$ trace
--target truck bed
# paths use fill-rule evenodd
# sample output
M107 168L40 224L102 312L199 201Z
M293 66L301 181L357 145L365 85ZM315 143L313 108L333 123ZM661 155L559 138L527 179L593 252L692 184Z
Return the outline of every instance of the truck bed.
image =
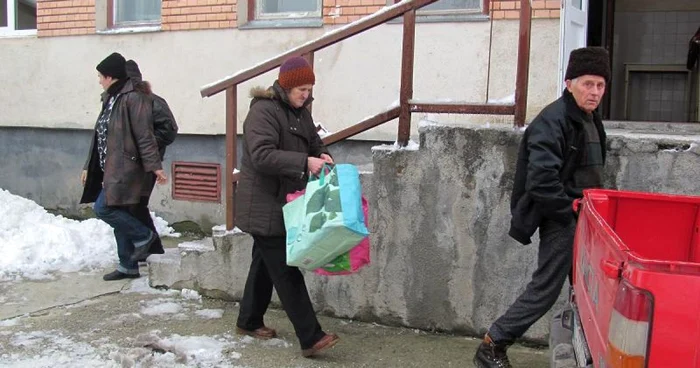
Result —
M574 249L574 295L572 304L584 335L579 345L586 345L586 360L595 367L625 367L633 368L656 367L700 367L700 197L696 197L604 190L591 190L585 192L577 227Z

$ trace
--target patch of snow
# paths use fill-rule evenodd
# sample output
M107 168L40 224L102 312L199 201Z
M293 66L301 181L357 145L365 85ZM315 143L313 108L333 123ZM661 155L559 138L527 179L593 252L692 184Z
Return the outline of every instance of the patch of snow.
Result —
M234 169L233 172L233 174L236 174L242 172L238 169Z
M176 233L172 227L170 227L167 221L157 216L156 216L155 212L150 212L152 218L157 232L160 236L173 237L177 237L175 238L181 237L181 233Z
M409 140L408 144L404 147L401 147L397 141L392 145L381 145L372 147L372 150L385 151L405 151L403 150L412 151L416 151L420 149L420 145L412 140Z
M333 133L329 131L324 127L322 123L318 123L316 124L317 130L317 132L320 138L324 138L329 135L333 134Z
M499 99L490 99L489 98L488 103L497 104L514 104L515 102L515 95L514 93L510 95Z
M10 327L18 325L20 321L20 317L17 317L15 318L3 320L0 320L0 327Z
M689 147L686 149L682 149L682 147L680 144L679 147L678 147L670 149L664 149L663 152L677 153L684 152L690 152L694 150L694 149L698 147L697 143L693 142L694 143L690 143Z
M109 342L108 338L95 339L89 343L78 341L64 335L59 331L37 331L29 333L18 332L11 339L13 345L23 349L23 353L5 353L0 355L0 364L4 367L22 368L37 367L60 367L111 368L132 367L177 368L192 367L211 368L215 367L228 368L237 367L231 363L241 358L241 354L233 350L237 344L230 336L186 336L174 335L164 338L159 337L157 332L138 336L135 341L136 347L125 348Z
M175 295L180 293L176 290L162 290L150 287L148 277L141 277L134 280L130 283L129 288L121 291L121 293L127 294L131 293L148 294L152 294Z
M206 252L215 250L212 238L206 238L189 242L185 242L178 244L178 248L183 251L191 251Z
M99 30L95 32L98 34L122 34L135 33L156 32L161 31L161 26L143 26L141 27L117 28L105 30Z
M224 310L222 309L201 309L203 310L199 310L195 311L195 315L199 316L200 318L207 319L219 319L223 317Z
M292 344L282 339L277 338L273 338L271 339L262 341L262 345L267 347L278 348L289 348L293 345Z
M217 225L212 227L212 235L215 236L223 236L232 234L236 234L243 233L238 227L234 227L232 230L228 230L227 231L225 223L221 225Z
M201 302L202 298L202 296L196 291L191 289L187 289L185 288L181 290L181 294L183 298L191 300L195 300Z
M160 338L157 334L151 333L149 337L138 336L137 340L142 346L147 345L152 348L159 349L167 353L162 355L172 354L167 360L171 360L175 357L179 363L187 363L188 366L207 367L219 367L222 362L227 358L232 359L239 359L241 354L231 350L236 346L233 342L221 341L216 337L204 336L182 336L175 334L167 338Z
M151 300L146 302L146 307L142 307L140 313L145 315L154 316L172 314L177 314L183 311L184 308L180 304L173 301L169 299L157 299L155 300Z

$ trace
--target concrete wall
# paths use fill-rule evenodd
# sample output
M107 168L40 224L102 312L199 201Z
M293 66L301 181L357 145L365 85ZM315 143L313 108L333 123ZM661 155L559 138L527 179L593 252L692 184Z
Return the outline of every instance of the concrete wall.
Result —
M421 136L419 150L396 150L385 148L374 150L374 175L364 177L364 195L369 199L372 263L353 276L322 277L307 273L306 282L318 311L335 316L428 329L481 335L524 289L536 265L537 245L523 246L508 237L509 204L518 146L521 134L510 129L452 128L441 126L426 126ZM608 188L687 194L700 194L700 144L700 133L674 135L641 130L640 126L626 123L610 130L609 153L605 178ZM251 239L245 233L214 237L216 247L208 251L179 249L160 257L152 257L150 271L152 285L195 288L208 295L238 300L241 296L250 260ZM530 328L525 337L537 341L546 341L549 320L548 316ZM563 294L558 305L566 300Z
M198 91L204 85L251 66L321 35L331 28L308 28L304 29L263 29L247 30L227 29L35 38L0 38L0 65L0 79L6 83L0 94L3 105L0 126L59 128L92 128L99 109L99 88L95 65L110 52L117 51L138 61L145 78L151 81L155 90L169 101L183 134L221 134L225 133L224 94L202 100ZM315 90L314 117L332 131L337 131L386 108L398 99L401 55L401 24L387 24L318 52L315 57L318 83ZM487 20L457 23L422 23L417 26L414 96L419 99L442 99L483 101L486 95L490 26ZM535 19L533 23L533 44L530 86L530 116L556 95L556 77L550 70L556 70L558 50L558 19ZM502 20L493 23L493 44L490 77L490 96L495 99L507 96L514 92L518 21ZM269 85L278 73L274 71L240 86L238 120L240 125L247 114L249 88L258 85ZM397 127L395 122L363 134L362 139L395 140Z
M9 127L0 127L0 157L3 157L0 167L0 188L32 200L49 209L57 209L66 214L78 216L85 214L83 210L87 207L78 205L82 191L79 180L81 170L86 159L93 130L79 129L52 129ZM172 223L188 220L196 222L205 229L225 222L225 192L222 190L221 203L181 201L172 199L172 177L170 182L163 186L156 185L150 203L150 208L160 216ZM182 161L220 164L222 169L222 179L225 165L225 137L221 135L204 135L180 134L174 143L168 147L163 167L170 177L172 161ZM338 162L346 162L356 164L360 170L367 172L372 170L370 147L378 143L355 140L342 142L328 147ZM239 161L242 154L239 143Z

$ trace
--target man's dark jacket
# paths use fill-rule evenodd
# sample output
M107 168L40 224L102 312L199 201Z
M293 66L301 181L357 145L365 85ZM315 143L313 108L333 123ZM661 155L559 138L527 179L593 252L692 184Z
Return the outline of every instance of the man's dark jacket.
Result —
M526 245L531 243L530 239L545 218L567 224L575 220L572 205L574 199L582 197L582 188L577 188L573 180L573 174L580 164L583 150L587 147L587 137L584 126L587 119L586 113L578 107L572 94L565 90L561 97L543 109L527 128L520 145L513 190L511 198L511 224L509 235L519 242ZM598 132L604 162L606 153L606 136L599 112L595 111L592 117Z

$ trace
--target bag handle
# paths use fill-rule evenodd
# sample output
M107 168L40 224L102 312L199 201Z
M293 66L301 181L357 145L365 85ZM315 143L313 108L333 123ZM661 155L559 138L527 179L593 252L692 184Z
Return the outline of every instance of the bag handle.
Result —
M309 176L308 182L309 181L310 182L316 180L320 180L320 186L324 185L325 182L326 172L330 173L334 164L332 164L324 163L321 169L321 171L319 175L314 174Z

